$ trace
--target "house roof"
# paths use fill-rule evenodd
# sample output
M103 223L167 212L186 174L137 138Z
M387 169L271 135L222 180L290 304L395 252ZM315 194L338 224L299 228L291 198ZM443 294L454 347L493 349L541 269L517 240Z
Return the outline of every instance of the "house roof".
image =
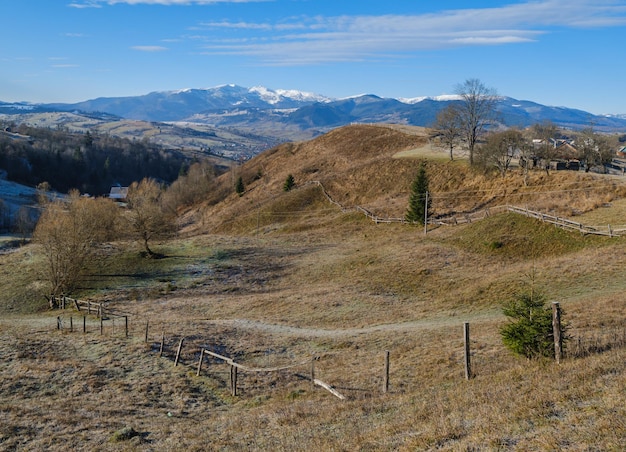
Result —
M578 158L579 151L569 143L565 142L560 144L556 148L555 153L559 158L568 159L574 159Z
M126 198L128 194L128 187L112 186L109 195L110 200L111 199L126 199Z

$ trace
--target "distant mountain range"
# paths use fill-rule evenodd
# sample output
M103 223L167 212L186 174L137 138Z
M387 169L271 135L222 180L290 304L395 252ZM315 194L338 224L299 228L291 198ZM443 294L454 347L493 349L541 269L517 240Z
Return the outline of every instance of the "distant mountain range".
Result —
M267 137L282 139L308 138L340 126L352 123L400 123L418 126L432 126L438 112L451 102L459 101L455 96L429 97L409 99L384 98L371 94L367 94L341 99L293 90L272 90L262 87L247 88L235 85L222 85L214 88L156 92L130 97L99 98L72 104L37 104L0 102L0 114L17 115L48 112L72 112L102 119L129 119L153 122L182 122L202 124L214 127L226 127ZM626 115L594 115L588 112L564 107L552 107L529 101L500 97L497 103L497 109L502 123L506 126L526 127L539 122L550 121L563 128L578 129L592 125L597 131L612 132L626 132Z

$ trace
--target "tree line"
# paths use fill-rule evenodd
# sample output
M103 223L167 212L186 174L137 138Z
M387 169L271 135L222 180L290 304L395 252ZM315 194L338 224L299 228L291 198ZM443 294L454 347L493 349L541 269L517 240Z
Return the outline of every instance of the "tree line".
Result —
M504 176L509 169L513 158L519 159L520 165L524 170L528 169L531 163L541 160L543 164L560 157L554 144L555 140L569 138L573 144L577 154L572 157L580 161L586 171L610 163L615 154L615 147L623 137L614 137L596 132L592 124L577 132L561 130L551 122L538 123L525 130L504 127L499 120L496 108L498 97L497 91L487 86L478 79L469 79L456 87L457 101L451 103L439 112L432 130L439 143L449 151L450 160L454 160L454 153L464 149L468 154L470 165L487 170L495 170Z
M9 134L0 134L0 168L6 171L6 175L9 180L25 185L34 186L47 182L53 190L63 193L76 189L83 193L103 195L109 192L111 186L118 184L125 186L147 177L169 183L173 182L189 163L189 159L179 151L166 150L145 140L134 140L106 135L68 132L62 128L52 129L33 127L23 124L18 126L8 123L0 123L0 129L20 134L28 139L17 139Z

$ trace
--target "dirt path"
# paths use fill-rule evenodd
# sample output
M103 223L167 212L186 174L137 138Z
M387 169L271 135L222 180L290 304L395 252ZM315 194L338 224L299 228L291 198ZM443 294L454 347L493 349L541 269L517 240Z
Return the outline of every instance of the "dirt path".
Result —
M220 319L206 319L211 323L218 325L223 325L246 330L252 330L265 333L305 338L339 338L389 332L399 333L457 325L461 325L467 321L481 322L495 320L502 316L501 311L487 311L478 313L455 316L442 316L412 321L375 325L356 328L329 329L323 328L307 328L269 323L257 320L239 319L224 320Z

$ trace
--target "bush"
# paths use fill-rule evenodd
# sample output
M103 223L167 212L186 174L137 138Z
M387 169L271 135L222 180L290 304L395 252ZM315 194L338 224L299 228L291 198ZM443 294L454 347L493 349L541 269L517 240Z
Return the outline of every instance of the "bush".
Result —
M554 357L554 337L552 321L552 310L550 306L545 306L545 297L541 294L535 294L531 292L518 295L512 300L504 304L503 313L512 321L499 329L505 346L516 354L524 356L529 359L542 356L547 357ZM565 343L564 324L561 323L561 337Z

